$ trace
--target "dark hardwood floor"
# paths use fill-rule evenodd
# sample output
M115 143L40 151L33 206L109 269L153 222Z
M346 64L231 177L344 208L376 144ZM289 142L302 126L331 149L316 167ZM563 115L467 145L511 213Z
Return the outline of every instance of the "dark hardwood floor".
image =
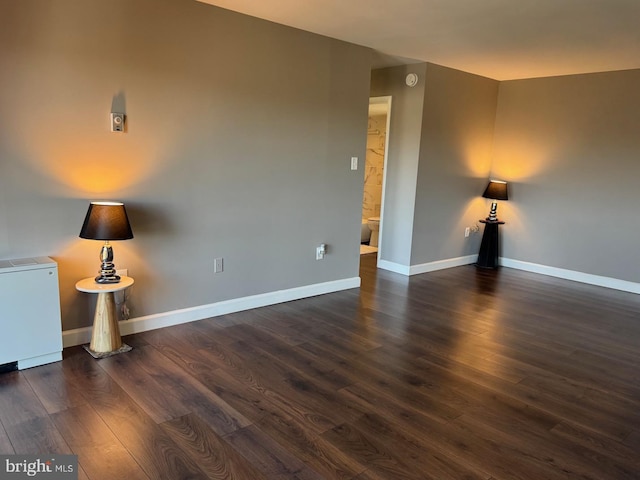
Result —
M126 337L132 352L96 361L78 346L65 350L63 362L0 375L0 453L77 453L83 479L361 479L534 479L640 479L640 296L507 269L486 271L467 266L410 277L375 270L375 254L362 257L362 288L311 298Z

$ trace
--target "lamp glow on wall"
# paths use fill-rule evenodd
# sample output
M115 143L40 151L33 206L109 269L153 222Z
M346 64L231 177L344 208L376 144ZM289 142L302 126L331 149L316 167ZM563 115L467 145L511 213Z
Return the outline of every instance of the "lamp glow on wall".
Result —
M491 179L482 196L493 200L491 206L489 215L486 219L486 221L493 222L497 222L497 200L508 200L508 195L507 182L498 180Z
M95 278L96 283L118 283L120 280L120 276L116 275L116 271L113 261L113 250L109 241L132 239L133 235L126 211L123 203L119 202L104 202L91 202L86 215L79 237L84 239L101 240L105 241L100 253L101 267L99 271L99 275Z

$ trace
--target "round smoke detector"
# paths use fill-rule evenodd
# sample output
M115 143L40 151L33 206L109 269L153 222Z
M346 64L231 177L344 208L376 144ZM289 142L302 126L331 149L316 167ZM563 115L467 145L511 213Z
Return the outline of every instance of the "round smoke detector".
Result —
M418 75L414 73L408 73L405 80L407 86L412 87L414 87L418 82Z

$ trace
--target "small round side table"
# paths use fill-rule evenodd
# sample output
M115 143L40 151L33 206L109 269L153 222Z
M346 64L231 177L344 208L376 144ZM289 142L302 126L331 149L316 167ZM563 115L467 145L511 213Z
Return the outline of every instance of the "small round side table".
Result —
M94 278L86 278L77 282L75 286L78 291L88 293L98 293L91 340L89 346L84 348L95 358L101 358L123 352L130 351L131 347L122 342L116 312L114 293L125 289L133 285L134 281L132 277L122 276L119 283L102 284L96 283Z

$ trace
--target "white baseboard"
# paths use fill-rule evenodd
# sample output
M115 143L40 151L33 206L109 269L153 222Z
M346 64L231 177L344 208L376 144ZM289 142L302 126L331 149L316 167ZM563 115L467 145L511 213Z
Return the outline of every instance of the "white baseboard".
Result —
M310 285L223 301L205 305L129 319L119 323L121 335L127 335L209 318L251 309L349 289L360 287L360 277L354 277L345 279ZM63 346L67 347L89 343L91 336L92 326L63 331Z
M407 266L384 260L378 260L378 268L387 270L404 275L408 276L435 271L454 267L476 263L478 255L476 254L466 256L448 259L416 265Z
M408 276L410 272L410 266L403 265L385 260L379 259L378 258L377 265L378 268L386 270Z
M507 267L574 281L637 294L640 294L640 283L633 282L575 271L500 257L500 265ZM408 266L384 260L378 260L378 268L387 270L407 276L435 271L443 269L477 263L477 254L416 265Z
M411 266L409 275L413 275L435 271L450 268L477 263L478 254L466 256L448 259Z
M500 264L505 267L512 268L545 275L579 282L623 291L638 294L640 294L640 283L632 282L613 278L553 267L527 262L505 258L500 258Z

